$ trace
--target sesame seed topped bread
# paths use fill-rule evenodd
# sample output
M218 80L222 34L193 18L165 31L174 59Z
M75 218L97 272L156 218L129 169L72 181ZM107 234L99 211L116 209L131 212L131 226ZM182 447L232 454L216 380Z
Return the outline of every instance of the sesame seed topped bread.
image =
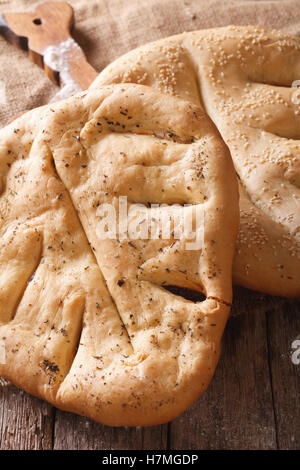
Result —
M28 392L46 400L60 408L87 416L109 425L152 425L168 421L183 411L205 390L213 375L219 356L221 338L230 310L232 265L239 220L237 180L230 155L216 128L199 104L141 85L128 84L97 87L64 101L31 111L0 131L0 165L1 183L0 206L0 341L5 345L5 360L0 366L0 374ZM150 236L144 230L145 217L155 224L163 215L170 224L170 237ZM205 300L195 303L165 289L169 285L191 288L204 294ZM103 207L117 216L116 236L103 236ZM124 228L121 218L120 197L127 197L129 225ZM193 235L185 231L177 238L174 233L187 219L192 221ZM128 236L130 227L135 227L140 235L134 239Z
M161 40L141 47L120 58L103 71L92 86L95 90L99 85L123 82L141 83L196 104L201 104L215 124L229 149L239 178L240 190L240 227L233 268L234 282L259 291L281 296L300 296L300 100L292 86L293 82L300 79L300 38L292 37L281 32L252 26L242 27L227 27L186 33Z

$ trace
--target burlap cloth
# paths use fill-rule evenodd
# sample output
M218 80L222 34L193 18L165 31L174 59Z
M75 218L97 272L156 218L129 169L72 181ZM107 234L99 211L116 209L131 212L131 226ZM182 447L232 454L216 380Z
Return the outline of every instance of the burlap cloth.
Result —
M295 34L300 34L300 0L144 0L68 0L75 10L76 23L74 37L84 50L91 64L100 71L113 60L124 53L142 44L167 36L185 31L228 25L256 24L279 29ZM47 103L58 89L45 75L43 71L29 61L26 53L18 50L0 37L0 126L4 125L10 117L28 109ZM43 2L32 0L0 0L0 13L8 11L32 11L36 5Z

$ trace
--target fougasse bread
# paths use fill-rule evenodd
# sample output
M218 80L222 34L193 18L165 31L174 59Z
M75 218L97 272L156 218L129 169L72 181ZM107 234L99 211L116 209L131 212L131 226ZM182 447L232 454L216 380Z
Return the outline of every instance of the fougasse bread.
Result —
M230 27L184 33L143 46L121 57L107 67L97 78L91 88L114 83L129 82L144 84L203 107L216 125L231 154L239 180L240 190L240 227L233 268L233 278L235 283L266 293L291 297L300 296L300 94L295 85L300 84L300 38L290 36L278 31L252 26Z
M219 357L221 337L229 314L232 296L232 264L239 222L238 185L230 154L214 125L197 101L189 95L179 97L139 84L98 86L66 100L30 111L0 131L0 168L1 184L0 207L0 341L5 354L1 356L0 375L32 394L46 400L59 408L84 415L108 425L151 425L166 422L185 410L208 387ZM189 288L204 293L203 302L192 302L167 290L169 285ZM150 237L144 228L146 218L156 225L159 220L170 221L170 237L164 237L160 230ZM128 226L122 226L120 199L128 205ZM103 222L110 211L119 222L108 229ZM175 233L187 218L192 221L191 231ZM140 236L130 237L129 226L136 229Z

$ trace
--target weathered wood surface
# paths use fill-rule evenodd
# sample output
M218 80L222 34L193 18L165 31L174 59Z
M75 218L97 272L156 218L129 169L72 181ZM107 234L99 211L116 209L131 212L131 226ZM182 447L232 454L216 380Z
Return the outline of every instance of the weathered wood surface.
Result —
M54 411L52 407L46 403L32 397L1 379L0 386L0 450L17 450L26 449L47 450L52 449L53 445L52 434L53 436L53 421Z
M26 394L10 385L0 385L0 449L168 449L300 449L300 365L294 365L291 360L291 345L300 334L300 301L280 299L255 293L242 289L236 289L233 312L227 326L223 342L222 356L212 383L204 395L188 410L181 416L167 425L148 428L111 428L103 426L81 417L56 410L49 405Z

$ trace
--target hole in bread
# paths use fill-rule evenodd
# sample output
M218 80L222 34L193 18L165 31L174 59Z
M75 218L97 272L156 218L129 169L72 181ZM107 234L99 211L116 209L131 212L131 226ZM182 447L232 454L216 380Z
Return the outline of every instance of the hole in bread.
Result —
M37 25L41 25L42 24L42 20L39 18L35 18L33 21L34 24Z
M201 302L205 300L206 300L206 296L203 293L186 288L172 285L164 285L163 288L175 295L180 296L186 299L187 300L194 302Z

